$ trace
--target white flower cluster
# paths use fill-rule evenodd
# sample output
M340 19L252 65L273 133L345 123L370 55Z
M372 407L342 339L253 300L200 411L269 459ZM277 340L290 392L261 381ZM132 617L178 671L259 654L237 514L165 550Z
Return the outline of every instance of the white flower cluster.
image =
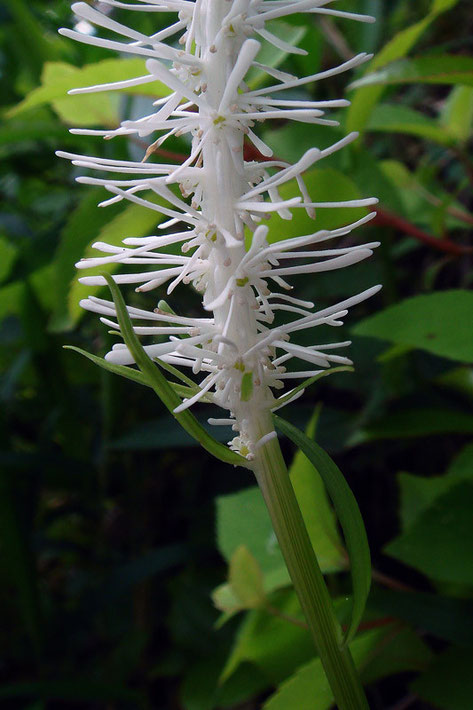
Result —
M113 276L117 284L138 283L137 291L147 291L166 284L169 295L179 283L192 284L202 295L206 317L190 318L158 309L150 311L129 307L130 318L146 325L136 325L136 333L145 336L168 336L168 341L144 345L149 357L202 375L196 395L184 400L178 410L186 409L205 395L228 412L225 418L208 420L213 424L231 425L238 435L229 445L251 460L263 440L272 435L256 423L259 416L281 405L273 392L284 387L286 380L312 377L334 364L351 363L332 351L349 343L303 346L291 343L291 333L324 324L340 326L348 308L377 293L377 286L324 310L315 311L312 303L291 296L287 276L328 271L354 264L370 256L377 243L329 249L324 244L371 220L373 213L340 229L317 231L311 234L272 243L263 220L273 212L291 220L291 209L304 209L314 218L316 208L368 207L378 201L374 199L312 203L303 180L304 170L355 140L354 133L324 150L310 148L295 165L271 159L272 151L253 130L255 123L273 118L325 125L339 125L324 116L327 109L347 106L347 100L298 101L281 92L330 77L361 65L371 57L364 52L332 69L300 78L257 62L261 45L256 36L287 52L306 55L268 30L266 22L298 13L336 16L368 22L374 18L331 9L332 0L138 0L126 3L115 0L102 0L99 6L151 13L177 12L177 22L149 37L120 23L82 1L71 6L78 17L123 37L122 42L62 29L61 34L86 43L146 58L146 76L72 91L82 93L125 88L159 80L170 88L170 95L155 101L156 111L137 120L124 120L118 129L101 131L78 129L73 133L101 135L107 138L128 134L145 137L157 132L162 134L148 149L146 158L170 136L190 136L190 155L181 165L112 160L59 152L78 166L113 174L102 178L80 177L79 182L103 186L113 196L102 205L125 199L159 212L169 218L158 226L163 230L177 224L177 233L125 239L123 249L103 243L93 245L106 256L80 261L79 269L115 262L141 268ZM91 296L80 305L101 315L104 323L117 329L115 307L111 301ZM265 71L274 83L252 91L244 81L252 66ZM105 358L115 363L133 365L133 358L124 344L117 344ZM245 161L243 149L245 138L265 157L265 161ZM279 188L295 178L301 196L283 200ZM272 328L276 311L286 311L289 322ZM285 364L292 359L307 363L301 371L287 371ZM82 284L103 285L103 277L82 277ZM180 254L166 253L166 247L181 244ZM250 248L245 248L245 227L252 235ZM178 184L182 197L177 196L172 186Z

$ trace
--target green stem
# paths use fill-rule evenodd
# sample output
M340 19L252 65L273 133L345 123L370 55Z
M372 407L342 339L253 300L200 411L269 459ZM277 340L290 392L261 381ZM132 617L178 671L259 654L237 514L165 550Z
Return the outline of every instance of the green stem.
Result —
M342 629L336 617L331 599L309 538L277 439L273 438L259 449L253 463L254 471L268 509L278 541L299 599L337 705L340 710L368 710L368 704L349 649L344 643ZM259 433L264 434L272 429L270 420L259 422Z

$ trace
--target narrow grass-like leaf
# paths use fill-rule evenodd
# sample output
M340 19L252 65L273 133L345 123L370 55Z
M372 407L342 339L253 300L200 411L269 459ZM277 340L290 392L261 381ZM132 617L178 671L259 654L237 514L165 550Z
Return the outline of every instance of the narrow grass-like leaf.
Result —
M274 416L276 427L296 444L312 463L321 476L332 500L343 531L349 556L353 588L353 604L351 621L346 636L346 642L350 641L354 636L362 618L371 583L371 570L370 553L364 524L356 501L342 473L326 452L315 442L291 424L277 416Z
M106 273L102 274L110 289L115 306L122 336L137 365L163 403L189 434L195 439L210 453L220 460L235 465L249 467L245 459L218 442L203 428L191 412L187 410L178 413L174 411L181 403L181 399L162 373L157 365L148 357L134 331L124 300L118 287L111 276Z
M126 366L114 364L109 362L103 358L98 357L74 346L64 346L65 349L74 351L86 357L103 369L126 378L139 384L153 388L152 384L142 372ZM183 397L189 397L195 395L199 389L191 380L188 381L192 383L193 387L186 386L175 383L169 383L176 393ZM121 335L118 331L116 334Z
M126 366L111 363L103 358L94 355L80 348L73 346L66 346L63 348L69 350L76 352L92 361L93 363L106 370L113 373L124 377L130 380L145 386L151 386L147 379L142 372Z
M174 376L179 379L187 385L195 390L194 394L200 389L192 379L188 377L183 373L173 366L166 362L155 359L154 361L163 369L167 371ZM212 401L204 396L201 401L206 401L210 402Z

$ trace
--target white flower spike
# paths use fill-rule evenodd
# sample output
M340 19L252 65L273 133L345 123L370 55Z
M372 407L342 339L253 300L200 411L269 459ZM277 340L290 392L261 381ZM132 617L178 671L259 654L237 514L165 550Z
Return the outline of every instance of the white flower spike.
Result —
M97 242L94 247L105 256L80 261L79 269L112 263L143 267L114 276L115 283L134 283L140 292L166 286L168 295L181 283L192 284L201 294L206 317L188 318L158 308L150 312L131 307L127 309L139 336L168 336L168 341L144 345L148 357L200 375L198 393L182 402L175 412L183 411L204 397L228 412L223 418L208 420L214 426L231 426L237 434L229 446L251 461L274 434L269 413L300 395L302 390L278 398L275 393L289 381L313 377L334 364L350 364L350 360L332 352L348 342L303 347L290 342L291 333L321 325L340 326L349 308L377 293L379 285L324 310L314 310L314 304L289 295L291 275L328 271L352 265L370 256L377 243L320 250L314 246L345 235L374 218L374 213L342 228L320 231L274 243L268 242L268 227L261 223L274 210L284 219L292 219L292 210L303 208L314 218L316 208L372 207L377 199L312 203L301 174L326 156L343 148L358 137L353 133L325 150L309 149L295 165L271 159L272 149L252 130L257 122L276 118L325 125L339 125L324 116L327 109L348 106L347 100L319 101L294 100L279 92L331 77L357 67L371 58L364 52L333 68L300 79L257 62L262 39L287 52L306 54L273 34L265 23L297 13L328 15L371 23L372 17L331 9L332 0L137 0L132 2L103 0L99 6L111 6L106 15L84 2L74 3L72 9L79 18L118 36L113 40L64 29L60 33L82 42L145 58L148 74L133 79L73 90L73 94L131 87L158 80L169 86L170 95L155 102L156 112L137 120L126 120L115 130L76 129L73 133L102 135L106 138L134 134L142 138L155 133L161 134L148 149L145 159L171 135L190 137L190 155L181 165L113 160L58 152L78 166L103 172L105 177L79 177L81 183L104 186L111 196L102 206L125 199L156 211L170 218L160 228L177 225L177 233L125 239L123 248ZM112 19L113 8L149 13L176 12L177 20L168 28L148 37ZM118 329L114 303L92 296L80 303L84 308L100 314L105 324ZM274 84L250 91L244 79L252 66L265 71ZM105 358L115 364L134 365L133 357L124 344L117 344ZM277 189L296 178L301 196L283 200ZM244 160L244 137L267 159L261 162ZM287 313L287 323L271 328L277 310ZM97 285L106 283L101 276L82 277L82 284ZM165 253L166 246L181 244L181 255ZM150 192L170 203L165 208L149 199ZM285 365L293 359L301 363L299 371L287 371ZM252 233L251 246L245 247L245 229ZM169 189L177 183L182 199Z

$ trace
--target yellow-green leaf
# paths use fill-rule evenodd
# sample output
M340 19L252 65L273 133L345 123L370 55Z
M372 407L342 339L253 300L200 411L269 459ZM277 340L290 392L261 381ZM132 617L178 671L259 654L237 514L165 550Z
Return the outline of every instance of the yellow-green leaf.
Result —
M265 601L265 594L262 571L258 563L254 557L244 545L240 545L235 551L230 561L229 572L229 584L235 596L241 604L242 608L251 609L260 607Z

